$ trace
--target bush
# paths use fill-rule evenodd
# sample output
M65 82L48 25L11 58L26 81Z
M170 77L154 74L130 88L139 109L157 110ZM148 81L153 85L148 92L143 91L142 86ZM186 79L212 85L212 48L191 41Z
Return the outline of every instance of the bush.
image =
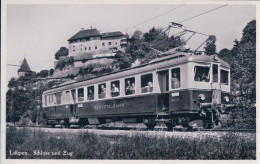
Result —
M22 117L17 124L19 126L25 127L32 126L34 125L30 118L26 117Z
M74 59L71 55L70 57L60 57L58 61L57 62L55 69L57 69L61 70L66 67L72 65L72 67L74 63Z

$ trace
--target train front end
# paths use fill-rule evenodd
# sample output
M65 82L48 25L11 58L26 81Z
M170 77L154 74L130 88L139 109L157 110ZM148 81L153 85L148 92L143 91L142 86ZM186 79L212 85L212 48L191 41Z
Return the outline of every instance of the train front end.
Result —
M212 128L216 125L220 125L221 120L223 120L224 115L228 114L231 109L235 107L235 105L231 103L230 90L230 68L228 64L216 56L208 56L203 55L199 56L191 56L189 62L180 66L181 72L172 71L171 76L171 86L172 88L169 93L169 112L172 117L171 121L169 124L173 126L180 125L189 127L194 125L194 122L198 121L202 122L203 128ZM176 80L179 81L179 85L176 85Z

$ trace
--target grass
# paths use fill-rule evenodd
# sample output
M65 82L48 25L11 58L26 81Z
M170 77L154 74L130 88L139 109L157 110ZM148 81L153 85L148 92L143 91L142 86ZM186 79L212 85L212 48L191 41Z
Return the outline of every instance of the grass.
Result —
M6 141L6 159L13 159L17 158L26 159L256 159L256 134L239 135L231 132L220 135L216 134L206 135L198 133L182 134L167 136L164 131L159 135L151 135L151 133L159 133L157 132L147 132L141 133L131 132L131 135L105 135L92 133L87 131L77 133L69 131L62 131L48 132L41 130L20 128L18 129L13 127L11 128L7 128ZM33 152L38 150L44 152L59 152L62 154L50 155L33 155ZM19 156L10 154L10 149L13 153L15 150L19 152L26 152L29 154ZM63 156L63 151L70 152Z

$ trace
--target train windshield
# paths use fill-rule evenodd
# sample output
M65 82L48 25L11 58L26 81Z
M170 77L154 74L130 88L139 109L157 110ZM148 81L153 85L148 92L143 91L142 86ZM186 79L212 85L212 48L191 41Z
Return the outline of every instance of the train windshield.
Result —
M220 74L221 76L221 83L225 85L226 85L230 84L228 83L229 79L229 72L224 70L221 70Z
M209 82L210 78L209 72L210 68L211 67L203 66L195 66L194 69L195 74L194 79L195 81L202 82Z
M213 65L213 70L212 68L213 74L213 82L216 83L218 82L218 65L214 64Z

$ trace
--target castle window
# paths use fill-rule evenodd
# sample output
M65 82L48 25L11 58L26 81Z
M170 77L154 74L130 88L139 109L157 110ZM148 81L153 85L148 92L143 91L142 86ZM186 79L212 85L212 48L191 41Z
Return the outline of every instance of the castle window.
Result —
M112 43L110 42L108 42L108 45L112 45Z
M75 49L72 50L75 51Z
M89 50L91 50L91 47L89 47Z
M114 43L117 45L117 42Z
M105 46L105 42L102 42L102 46Z
M86 46L85 49L86 50L87 50Z
M95 49L97 49L97 46L95 46Z

